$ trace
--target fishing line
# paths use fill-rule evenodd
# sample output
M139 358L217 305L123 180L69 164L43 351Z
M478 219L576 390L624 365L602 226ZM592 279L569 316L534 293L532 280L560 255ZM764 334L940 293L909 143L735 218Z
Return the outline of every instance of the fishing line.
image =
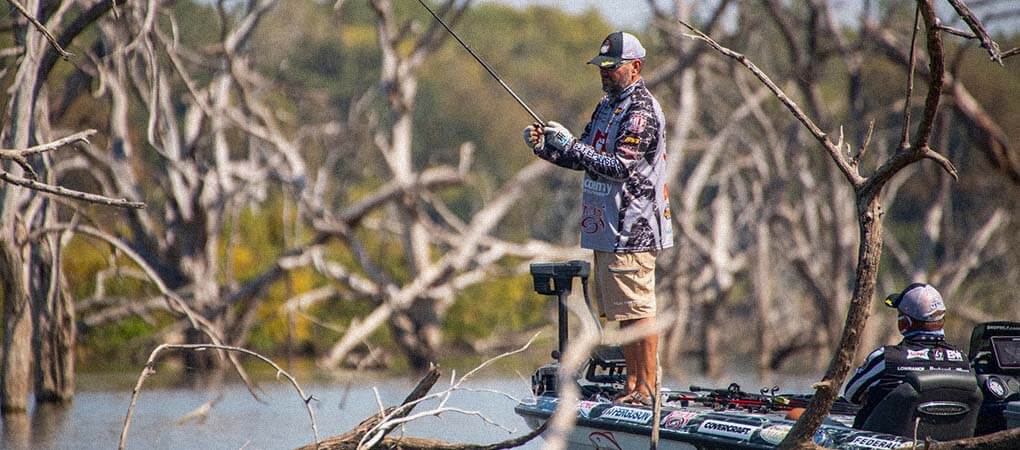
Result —
M461 45L476 61L480 63L493 78L524 108L532 118L545 127L545 121L538 116L494 71L488 64L484 61L455 33L445 22L442 18L438 15L422 0L417 0Z

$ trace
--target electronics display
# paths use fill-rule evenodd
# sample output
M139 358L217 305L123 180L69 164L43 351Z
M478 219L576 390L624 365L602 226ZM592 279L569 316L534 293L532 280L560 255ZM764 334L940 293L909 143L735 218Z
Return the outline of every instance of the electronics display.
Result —
M1020 369L1020 337L993 336L991 339L991 346L998 366L1003 369Z

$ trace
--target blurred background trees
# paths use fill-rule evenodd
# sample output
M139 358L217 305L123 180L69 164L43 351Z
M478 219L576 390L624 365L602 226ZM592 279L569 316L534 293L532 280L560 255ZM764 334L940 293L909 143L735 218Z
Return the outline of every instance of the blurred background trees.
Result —
M66 298L65 330L75 330L80 364L113 360L141 362L156 343L218 340L272 354L314 357L323 367L424 366L446 348L488 354L513 345L530 330L550 327L551 305L531 292L526 263L586 256L576 249L580 175L538 164L519 137L530 118L458 47L451 44L416 2L374 0L333 5L299 0L125 3L99 17L66 46L76 57L52 62L22 129L18 128L19 74L32 51L49 52L23 17L12 13L0 19L5 148L23 148L86 129L98 129L89 146L42 156L35 164L57 184L148 204L142 211L58 201L3 183L6 254L36 255L6 262L4 274L24 269L27 289L4 280L5 357L23 349L19 318ZM910 1L866 2L859 16L835 12L835 2L678 2L648 3L653 19L637 32L650 52L645 76L668 116L676 248L660 255L660 306L681 318L665 335L664 358L669 370L719 373L736 360L753 360L760 373L822 365L839 334L850 293L857 242L853 197L829 162L807 148L817 144L757 82L686 38L675 18L682 17L761 64L830 133L859 148L870 133L875 162L897 146L902 130L888 127L906 106L902 102L914 8ZM961 173L957 183L927 161L892 180L879 290L893 292L911 281L926 280L941 288L952 311L951 338L961 344L977 320L1020 320L1013 287L1020 285L1018 205L1020 198L1020 73L1015 56L995 65L973 39L947 36L950 79L934 140ZM611 28L596 11L574 15L547 6L516 10L495 3L436 3L457 30L542 116L579 131L601 94L597 73L584 64ZM1004 50L1020 45L1008 0L972 4ZM90 4L39 2L29 9L55 30L85 15ZM869 324L865 349L892 338L893 315L877 313ZM186 360L189 369L219 365L217 357ZM38 296L36 301L14 303L17 288ZM28 327L41 343L47 331Z

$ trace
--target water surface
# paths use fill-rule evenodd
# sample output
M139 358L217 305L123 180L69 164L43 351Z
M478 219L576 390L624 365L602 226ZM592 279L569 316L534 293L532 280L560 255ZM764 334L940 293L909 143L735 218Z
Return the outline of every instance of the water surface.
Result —
M242 384L231 383L215 390L160 386L157 379L142 389L130 428L127 443L129 449L290 449L314 442L310 419L299 396L288 383L271 380L259 382L262 401L255 400ZM137 373L82 374L75 401L66 408L33 408L28 416L4 420L2 445L6 449L113 449L117 447L131 395L131 388ZM448 412L439 417L424 417L391 434L440 439L456 443L488 444L522 435L529 431L524 421L513 413L515 401L506 395L521 399L530 397L529 381L515 376L498 376L469 380L464 389L453 394L446 406L476 412L499 425L490 424L477 416ZM349 430L365 418L378 411L380 402L387 406L399 404L418 380L409 378L386 378L356 375L342 380L308 382L299 381L306 392L316 398L312 403L321 437L333 436ZM735 375L713 380L693 376L683 381L667 380L666 385L678 388L693 384L723 387L731 381L739 381L746 391L757 392L760 382L753 375ZM222 397L203 421L178 422L182 417L221 393ZM786 392L804 392L813 380L801 377L784 379ZM449 385L448 375L434 385L433 394L446 389ZM438 404L434 401L418 406L415 413L435 408ZM541 437L521 448L540 449L542 442Z

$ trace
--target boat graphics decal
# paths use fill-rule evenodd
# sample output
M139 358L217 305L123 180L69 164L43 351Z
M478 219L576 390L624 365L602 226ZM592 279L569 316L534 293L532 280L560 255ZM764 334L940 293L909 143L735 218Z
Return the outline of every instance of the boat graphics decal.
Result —
M601 403L593 401L579 401L577 405L577 409L579 414L581 418L589 418L593 409Z
M694 445L707 439L714 445L733 449L774 448L786 436L793 424L781 414L763 414L737 410L715 410L698 404L677 409L665 406L660 422L663 440L672 444ZM603 433L591 438L599 440L597 448L615 450L612 441L624 445L627 439L636 436L649 436L653 424L651 409L588 400L576 402L578 425L586 430L576 437L587 446L591 432ZM828 448L843 450L882 450L909 447L911 440L897 436L854 429L850 426L853 416L828 416L812 440L818 445ZM540 396L535 404L521 404L516 408L519 414L537 419L536 424L551 417L560 402L549 396ZM586 409L589 416L584 417Z
M670 430L680 430L690 422L691 420L701 416L705 413L698 413L700 412L677 410L679 411L673 411L664 417L661 424L662 428Z
M759 437L763 440L771 444L777 445L782 441L792 428L792 426L787 424L780 424L776 425L772 425L764 429L759 433Z
M761 428L742 424L712 420L707 420L699 426L698 431L705 434L728 437L744 440L749 440L756 430Z
M623 422L627 422L639 424L647 424L652 419L653 413L651 410L633 408L618 406L614 406L603 412L600 418L607 419L612 419Z
M596 450L622 450L622 448L611 431L596 431L589 434L588 438Z
M792 428L792 424L775 424L762 429L759 435L760 439L770 444L777 445L783 440ZM817 430L813 438L814 443L824 447L830 440L829 433L823 428Z
M558 399L554 397L541 396L543 397L539 397L538 401L536 406L541 409L546 410L555 410L558 403Z
M849 444L860 448L879 449L894 449L908 445L911 443L904 441L883 439L879 438L864 436L857 436Z

